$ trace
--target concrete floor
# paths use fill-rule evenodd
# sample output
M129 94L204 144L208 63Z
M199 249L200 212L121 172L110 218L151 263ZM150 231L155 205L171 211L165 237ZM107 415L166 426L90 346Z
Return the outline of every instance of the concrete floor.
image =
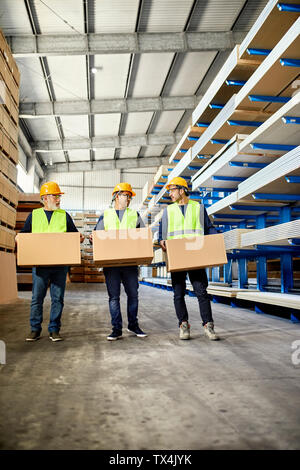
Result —
M105 336L111 331L105 284L69 284L66 293L61 334L65 337L65 341L53 344L47 337L47 321L49 317L49 296L45 301L45 317L43 337L33 344L24 341L29 328L30 292L21 292L19 302L0 307L0 339L6 343L6 364L0 366L0 449L118 449L122 450L195 449L300 449L300 365L293 364L292 357L300 359L292 347L294 341L300 340L300 325L273 316L261 315L245 309L236 309L220 304L212 304L216 328L222 339L217 342L211 342L203 336L196 299L187 297L192 337L191 341L179 341L171 292L140 285L140 325L150 335L144 339L130 336L125 330L123 340L108 342ZM126 312L125 298L122 294L123 312Z

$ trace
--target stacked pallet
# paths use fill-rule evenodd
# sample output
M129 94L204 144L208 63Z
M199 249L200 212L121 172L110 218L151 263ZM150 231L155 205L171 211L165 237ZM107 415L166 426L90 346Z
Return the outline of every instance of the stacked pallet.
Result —
M29 214L35 209L43 207L43 206L40 200L40 195L35 193L24 193L18 192L18 201L16 217L16 233L19 233L23 228L26 220ZM21 267L17 266L17 282L19 291L30 290L32 289L32 269L29 267Z
M69 272L69 281L72 282L84 282L84 275L83 254L83 249L81 244L81 255L82 261L80 266L71 266ZM81 211L76 213L70 213L71 216L77 229L82 233L83 233L84 221L84 215Z
M105 282L105 280L102 268L95 266L93 259L93 250L88 237L92 232L98 220L99 216L96 212L87 212L85 213L77 213L76 215L72 215L75 225L81 233L83 233L86 237L81 249L81 255L82 261L81 266L73 267L70 268L70 282L93 282L100 283Z
M0 303L15 299L17 295L16 271L14 251L15 241L15 234L16 210L18 199L18 192L16 186L17 178L18 148L18 116L20 75L15 61L0 29L0 263L1 267L0 284Z

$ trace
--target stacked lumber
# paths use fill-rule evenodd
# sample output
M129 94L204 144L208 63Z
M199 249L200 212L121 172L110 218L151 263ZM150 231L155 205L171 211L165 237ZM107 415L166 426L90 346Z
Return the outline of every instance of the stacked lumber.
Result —
M16 233L19 233L22 229L27 218L30 213L35 209L43 207L38 193L24 193L18 192L18 200L16 218ZM32 289L32 270L29 266L28 268L24 267L17 266L17 282L19 291L30 290Z
M18 149L18 121L19 93L20 75L17 66L10 49L1 30L0 31L0 263L1 267L0 284L0 303L6 302L17 298L16 268L14 252L15 238L16 209L18 200L18 192L16 186L17 177Z
M230 230L223 233L224 237L225 247L227 251L233 249L237 249L241 248L241 238L243 234L254 231L251 229L232 229L234 230Z
M242 290L238 291L236 297L239 299L248 300L253 302L270 304L287 308L296 309L300 310L300 297L299 295L279 293Z
M282 245L289 244L289 240L291 240L294 238L300 238L300 220L296 220L289 222L280 224L270 227L264 229L256 230L241 235L241 246L246 247L250 245L254 245L269 244L273 245L277 244Z

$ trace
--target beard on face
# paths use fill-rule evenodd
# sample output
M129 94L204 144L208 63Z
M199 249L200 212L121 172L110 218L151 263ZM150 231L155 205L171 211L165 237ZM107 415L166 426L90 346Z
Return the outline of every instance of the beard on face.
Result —
M55 199L55 201L48 199L47 201L47 205L49 210L53 210L53 211L59 208L59 205L56 204L57 201Z

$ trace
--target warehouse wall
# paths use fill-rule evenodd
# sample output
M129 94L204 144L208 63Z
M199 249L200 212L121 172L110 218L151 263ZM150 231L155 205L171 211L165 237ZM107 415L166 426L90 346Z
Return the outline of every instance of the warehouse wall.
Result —
M59 184L61 189L65 194L62 199L61 208L73 211L100 211L105 209L111 202L112 189L120 182L129 182L136 193L136 196L129 207L138 208L142 201L142 190L145 184L153 175L157 170L156 166L155 168L131 169L126 169L126 171L118 170L93 171L85 172L54 173L48 171L46 179L49 181L55 181Z

